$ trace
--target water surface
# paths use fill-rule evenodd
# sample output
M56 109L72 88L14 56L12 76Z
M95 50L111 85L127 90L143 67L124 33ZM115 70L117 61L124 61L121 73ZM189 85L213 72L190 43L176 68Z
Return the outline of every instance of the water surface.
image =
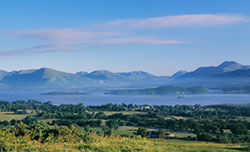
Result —
M28 100L30 99L42 101L42 102L51 101L55 104L59 105L60 104L76 104L81 103L85 105L101 105L109 103L118 104L126 103L127 104L136 104L143 105L141 104L158 105L177 105L175 104L184 105L182 104L189 105L199 104L202 105L208 105L219 104L230 103L228 104L250 103L250 94L216 94L194 95L183 95L184 99L177 99L179 95L111 95L103 94L103 92L95 92L89 95L41 95L37 92L0 92L0 100L12 101L19 100Z

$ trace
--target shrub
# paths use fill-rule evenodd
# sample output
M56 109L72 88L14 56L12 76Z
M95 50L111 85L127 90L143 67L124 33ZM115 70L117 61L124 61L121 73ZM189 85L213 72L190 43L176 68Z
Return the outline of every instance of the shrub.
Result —
M137 135L140 135L142 137L146 137L147 133L147 129L143 128L138 128L137 133Z

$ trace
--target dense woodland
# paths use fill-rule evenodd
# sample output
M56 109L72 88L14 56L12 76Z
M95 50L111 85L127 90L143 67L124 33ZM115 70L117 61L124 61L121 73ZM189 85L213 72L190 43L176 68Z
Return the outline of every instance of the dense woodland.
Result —
M85 133L90 134L94 133L98 136L106 136L119 135L125 137L132 138L139 136L148 138L173 139L179 139L191 141L208 141L220 143L231 143L246 144L250 143L250 105L221 105L205 106L195 105L191 106L185 105L166 106L166 105L159 106L124 104L120 105L114 104L109 104L98 106L85 106L82 104L75 105L71 104L65 105L55 105L51 102L42 103L38 101L30 100L26 102L21 100L12 102L0 101L0 110L3 116L11 115L15 116L26 115L22 120L13 119L0 121L1 130L1 137L6 136L5 132L12 133L9 135L17 137L29 135L30 140L35 140L42 143L63 141L67 138L73 138L76 140L80 139L85 141L89 140ZM119 134L118 129L123 126L136 128L133 133L126 133ZM179 137L174 135L174 133L186 133L191 135L189 136Z

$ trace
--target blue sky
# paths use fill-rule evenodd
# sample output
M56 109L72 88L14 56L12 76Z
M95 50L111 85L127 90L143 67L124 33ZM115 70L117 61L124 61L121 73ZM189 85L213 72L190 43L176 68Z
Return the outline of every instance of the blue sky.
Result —
M250 64L250 17L249 0L158 0L62 0L9 0L0 2L0 69L9 71L14 70L48 67L69 72L101 70L105 69L116 72L141 70L158 75L170 75L179 70L185 70L190 71L200 66L216 65L226 60L232 60L237 61L243 64Z

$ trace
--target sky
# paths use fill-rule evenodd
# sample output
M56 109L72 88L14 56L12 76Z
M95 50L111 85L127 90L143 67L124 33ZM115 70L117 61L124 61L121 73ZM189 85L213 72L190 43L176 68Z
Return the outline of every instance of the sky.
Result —
M171 75L179 70L191 71L201 66L217 65L225 61L232 60L244 64L250 64L250 0L155 0L59 0L9 0L0 2L0 69L8 71L26 69L34 69L45 67L73 73L80 71L109 70L115 72L140 71L145 71L157 75Z

